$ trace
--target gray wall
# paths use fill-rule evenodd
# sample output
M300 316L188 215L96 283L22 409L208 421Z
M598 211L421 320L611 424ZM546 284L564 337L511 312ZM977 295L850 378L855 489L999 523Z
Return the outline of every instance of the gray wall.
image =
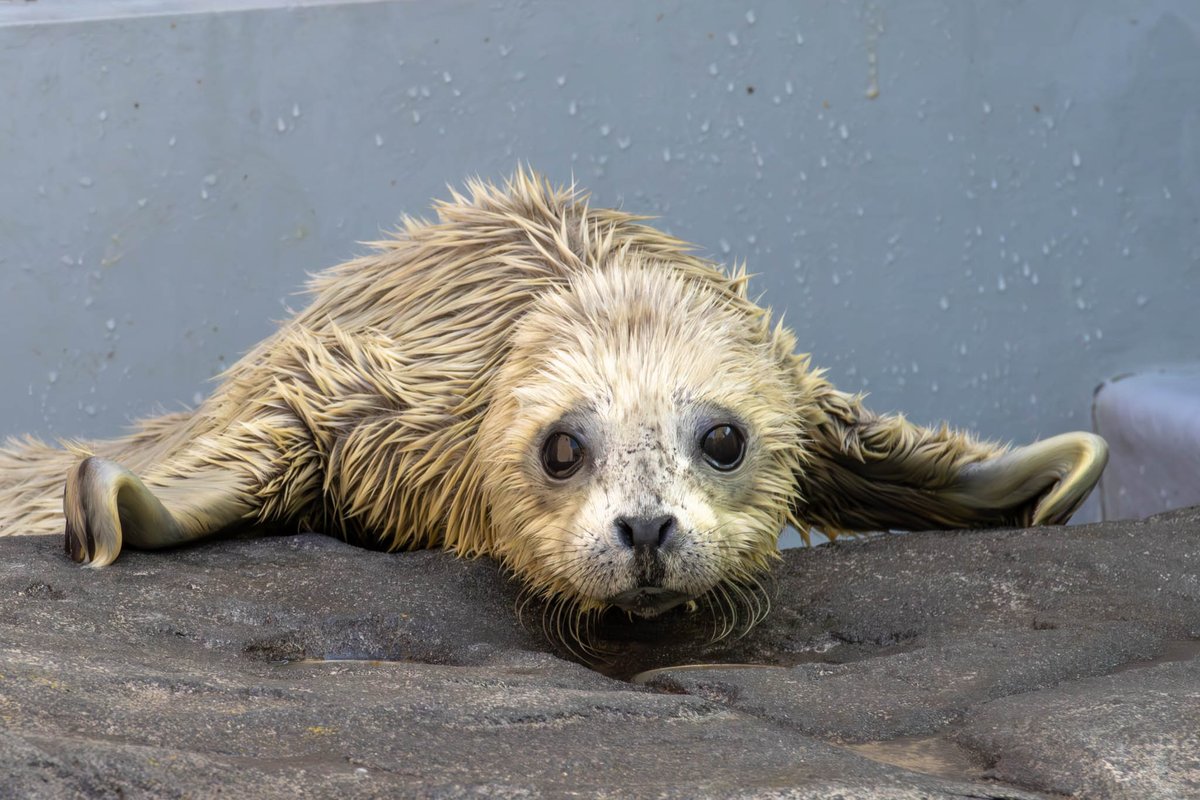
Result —
M721 261L747 259L764 296L842 388L868 390L875 408L904 410L920 422L946 418L996 438L1020 440L1088 426L1091 391L1104 377L1147 366L1194 360L1200 349L1195 310L1200 293L1200 4L1193 2L748 2L476 2L250 3L42 2L0 5L0 301L5 333L0 434L113 435L132 417L198 401L213 375L273 328L309 272L345 259L406 212L417 214L469 174L499 179L524 159L561 182L575 176L602 203L660 215L660 224Z

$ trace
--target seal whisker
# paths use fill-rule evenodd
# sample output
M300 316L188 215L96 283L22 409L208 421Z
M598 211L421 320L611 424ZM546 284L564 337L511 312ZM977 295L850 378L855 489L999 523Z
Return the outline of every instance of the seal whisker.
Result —
M736 614L733 604L723 584L718 584L709 593L710 605L715 607L720 613L720 626L716 628L710 638L710 642L717 642L725 638L732 627ZM714 615L714 625L716 620Z

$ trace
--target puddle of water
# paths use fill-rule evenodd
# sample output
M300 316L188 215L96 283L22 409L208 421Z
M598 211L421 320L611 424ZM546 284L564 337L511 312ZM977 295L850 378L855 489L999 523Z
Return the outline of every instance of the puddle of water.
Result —
M317 664L362 664L377 667L388 665L405 665L421 663L407 660L334 657L325 658L313 657L302 657L304 658L286 659L270 662L274 665L286 667Z
M1171 640L1165 643L1163 651L1155 658L1146 660L1130 662L1120 665L1109 674L1117 674L1152 667L1162 664L1189 661L1200 657L1200 639L1186 639L1182 640Z
M639 672L629 677L628 682L636 684L644 684L648 683L658 676L677 672L711 670L741 670L752 669L787 670L786 666L774 664L726 663L698 663L658 668Z
M553 669L545 666L497 665L432 664L424 661L403 659L360 658L341 656L329 657L306 657L273 661L272 666L287 668L303 667L317 665L325 665L338 666L352 664L372 668L395 668L415 665L419 667L435 666L450 668L464 667L502 677L522 678L527 677L553 677Z
M958 780L980 780L984 775L987 766L971 752L939 736L910 736L889 740L839 746L877 762L899 767L923 774Z
M589 665L594 669L609 677L634 683L645 683L662 674L679 671L698 670L750 669L776 669L783 670L807 664L821 664L835 666L871 658L880 658L919 649L919 645L906 643L889 646L861 646L836 642L828 646L771 654L769 663L708 662L702 663L684 663L644 669L655 662L640 651L629 651L607 663Z

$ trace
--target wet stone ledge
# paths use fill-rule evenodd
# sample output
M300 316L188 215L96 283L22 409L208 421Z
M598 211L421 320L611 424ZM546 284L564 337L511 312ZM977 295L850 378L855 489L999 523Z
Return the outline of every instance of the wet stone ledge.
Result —
M1063 528L889 536L785 553L774 575L771 611L749 635L710 642L711 618L682 611L651 623L608 617L592 627L593 665L580 664L543 634L543 616L490 561L461 561L442 553L379 554L316 535L232 541L160 554L128 553L104 571L82 570L63 558L57 539L0 538L0 797L324 796L1018 798L1070 796L1127 798L1200 796L1200 509L1190 509L1143 521Z

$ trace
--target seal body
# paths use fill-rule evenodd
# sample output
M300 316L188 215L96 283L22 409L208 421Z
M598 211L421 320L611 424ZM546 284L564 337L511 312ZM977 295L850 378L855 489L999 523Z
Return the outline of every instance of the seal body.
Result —
M1012 451L947 428L925 428L864 409L860 397L839 392L796 349L794 337L747 297L747 279L694 256L688 246L621 212L590 208L581 196L522 171L501 188L478 183L438 205L436 222L410 220L369 254L321 273L311 283L312 302L225 372L213 394L195 410L146 420L124 439L49 445L27 439L0 450L0 533L61 533L70 557L95 567L112 563L123 545L159 549L237 527L329 531L359 545L390 550L436 546L500 559L536 592L585 610L617 605L646 616L709 593L736 593L770 564L783 526L839 532L1064 522L1089 493L1106 461L1106 445L1090 433L1067 434Z

